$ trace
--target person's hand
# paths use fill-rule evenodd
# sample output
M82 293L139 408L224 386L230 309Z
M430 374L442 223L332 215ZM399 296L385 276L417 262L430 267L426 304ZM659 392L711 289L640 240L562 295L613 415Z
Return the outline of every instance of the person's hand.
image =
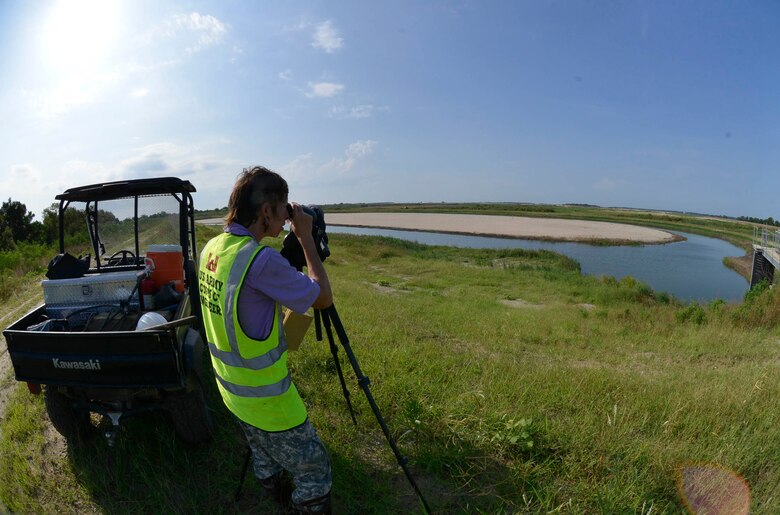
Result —
M291 230L296 236L300 240L308 235L311 236L313 220L311 216L305 212L299 204L295 203L289 203L292 207L292 216L290 219L290 224Z

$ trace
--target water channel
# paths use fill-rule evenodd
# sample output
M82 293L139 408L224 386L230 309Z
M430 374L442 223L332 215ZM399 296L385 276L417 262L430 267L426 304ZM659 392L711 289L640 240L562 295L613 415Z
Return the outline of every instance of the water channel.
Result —
M730 302L740 302L748 287L747 281L737 273L723 264L723 258L729 256L740 256L745 253L742 249L722 240L674 231L687 239L676 243L639 246L595 246L578 243L498 238L438 233L328 225L328 233L341 233L386 236L431 245L441 245L465 248L504 248L547 249L570 257L580 263L582 273L598 276L607 275L620 279L629 275L645 283L657 292L666 292L685 302L690 301L708 302L717 298Z

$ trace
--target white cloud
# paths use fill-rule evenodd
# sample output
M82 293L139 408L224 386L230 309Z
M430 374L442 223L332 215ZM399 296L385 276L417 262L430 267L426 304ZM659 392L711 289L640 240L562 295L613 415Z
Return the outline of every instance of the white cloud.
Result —
M230 157L222 157L227 154L221 151L227 143L220 139L191 145L181 145L165 142L143 146L135 149L123 159L107 163L82 160L70 160L54 168L48 168L43 173L32 163L16 164L0 172L0 202L10 197L25 204L28 210L36 214L36 219L40 220L42 211L54 203L54 196L69 188L86 185L133 179L164 176L173 176L192 181L198 191L195 195L196 208L201 209L222 207L227 205L229 193L238 174L245 164Z
M351 144L345 152L348 158L353 160L359 158L366 156L372 153L377 146L377 142L373 140L360 140L356 142Z
M30 184L39 183L41 175L37 168L29 164L20 164L18 165L13 165L7 182L14 184Z
M292 72L290 69L286 69L278 74L278 78L284 81L288 81L292 80Z
M341 119L362 119L371 117L375 111L388 111L389 107L377 107L373 105L359 105L349 108L342 106L333 107L330 112L331 116Z
M60 189L63 190L67 188L91 184L101 183L114 181L122 179L121 174L114 168L108 167L102 163L79 160L72 160L63 164L60 170L59 176L63 178L65 183Z
M310 171L312 158L313 154L310 152L295 157L293 160L279 168L279 173L290 182L305 178Z
M312 46L315 48L319 48L330 54L335 52L343 47L343 38L340 37L338 31L333 27L332 22L328 20L317 26L313 37Z
M309 92L305 95L310 98L330 98L340 93L345 87L344 85L330 82L321 82L317 83L309 83Z
M227 206L229 193L238 174L245 164L233 158L224 157L220 149L230 143L218 138L218 140L189 145L180 145L168 142L162 142L137 148L132 155L112 168L113 180L117 180L163 176L173 176L192 181L198 191L196 195L196 208L205 209Z
M349 184L354 186L354 180L362 178L356 175L355 171L360 162L374 152L378 145L378 141L370 140L358 140L348 146L344 153L344 157L338 158L333 158L328 161L323 162L315 158L311 152L301 154L278 168L279 173L287 180L290 185L291 191L314 190Z
M301 31L306 30L311 27L312 23L302 17L299 21L292 25L286 25L281 28L282 32L297 32Z
M55 202L54 196L62 191L62 183L58 181L61 176L42 178L42 174L36 166L28 163L12 165L7 173L3 173L0 182L0 190L2 194L0 201L5 201L9 198L24 204L27 210L35 214L36 220L41 220L43 210Z
M330 170L343 174L352 170L356 163L363 158L373 153L379 142L372 140L359 140L349 145L345 152L345 158L335 158L321 167L322 172L326 172Z
M150 152L143 155L126 160L120 163L119 170L122 175L128 175L133 176L142 175L149 175L153 176L162 175L166 175L170 168L165 155L157 152Z
M222 43L224 38L228 31L227 25L215 17L210 15L202 15L196 12L185 15L176 15L168 22L171 29L171 34L175 34L181 30L187 31L196 37L195 41L190 43L185 50L189 53L196 53L205 49Z
M238 57L236 57L242 54L243 54L243 48L237 45L233 45L233 53L234 55L228 61L232 64L238 61Z
M142 98L148 95L149 91L147 88L139 88L134 90L130 95L134 98Z
M94 102L102 97L106 91L124 79L122 73L103 73L105 74L75 75L59 81L51 87L33 90L23 90L19 93L26 101L30 110L42 118L49 118L66 113L79 106Z

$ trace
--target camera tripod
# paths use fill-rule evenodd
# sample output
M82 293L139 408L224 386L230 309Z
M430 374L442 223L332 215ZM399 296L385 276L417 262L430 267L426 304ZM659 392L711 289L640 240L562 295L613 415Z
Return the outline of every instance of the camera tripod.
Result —
M369 389L370 379L362 373L358 362L352 350L346 333L337 312L334 304L327 308L322 310L315 310L315 332L317 341L322 341L321 322L325 329L344 396L348 406L353 423L358 425L350 399L350 393L347 388L338 356L338 348L334 341L333 334L334 329L355 373L358 384L362 389L383 432L399 464L425 510L425 513L430 514L431 510L409 470L407 466L408 460L401 454L379 409Z
M322 341L322 326L324 326L342 389L353 423L357 426L357 422L350 398L350 393L347 387L338 355L338 348L335 342L333 334L334 330L348 358L356 376L358 384L362 389L383 432L399 464L424 508L426 514L430 514L431 510L409 470L407 466L408 460L401 454L379 409L369 389L370 379L362 373L358 362L352 350L345 330L334 305L321 310L315 308L315 333L317 341ZM239 498L251 457L251 449L248 449L239 486L235 498Z

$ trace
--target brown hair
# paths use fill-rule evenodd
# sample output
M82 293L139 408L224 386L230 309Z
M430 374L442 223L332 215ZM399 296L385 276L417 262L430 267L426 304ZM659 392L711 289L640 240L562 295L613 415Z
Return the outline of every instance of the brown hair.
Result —
M228 206L228 212L224 219L226 225L235 222L247 227L256 221L259 211L264 203L276 204L288 200L288 186L286 181L278 174L262 166L255 166L243 169L236 182L231 193Z

